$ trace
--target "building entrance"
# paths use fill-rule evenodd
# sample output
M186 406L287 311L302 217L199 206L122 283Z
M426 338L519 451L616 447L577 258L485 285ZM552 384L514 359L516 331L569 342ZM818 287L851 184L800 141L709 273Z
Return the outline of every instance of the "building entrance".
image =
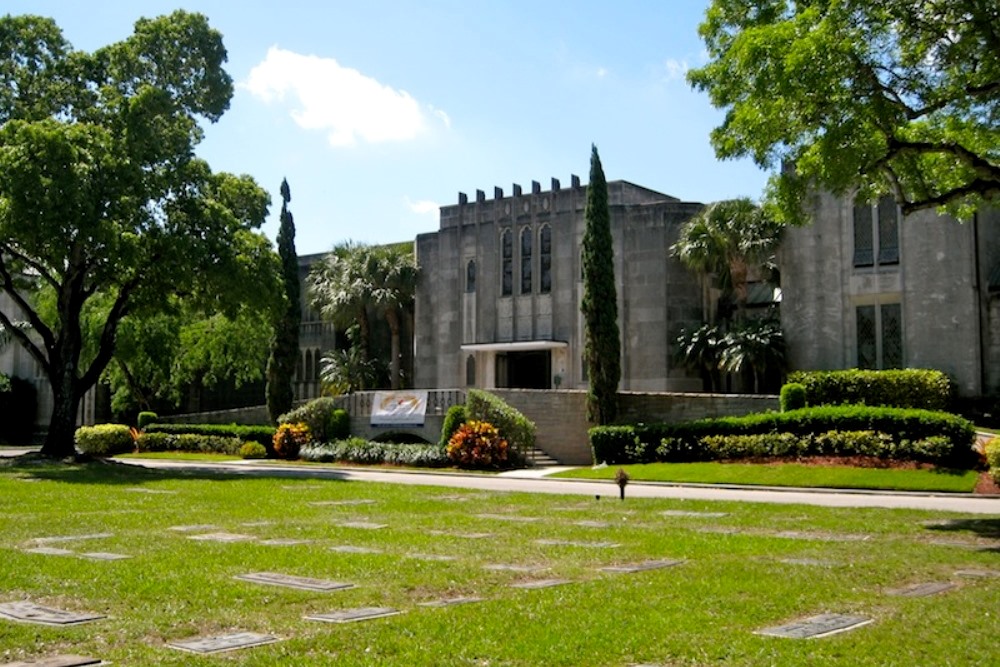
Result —
M501 388L544 389L551 389L551 350L537 350L501 353L496 355L496 387Z

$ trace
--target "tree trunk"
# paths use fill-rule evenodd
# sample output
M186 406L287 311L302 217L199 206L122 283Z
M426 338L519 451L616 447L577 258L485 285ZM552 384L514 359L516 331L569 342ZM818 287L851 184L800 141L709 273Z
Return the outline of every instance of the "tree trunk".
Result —
M386 310L386 318L391 334L390 386L394 391L400 388L400 322L399 313L391 307Z
M79 392L77 380L65 372L56 382L52 383L53 401L53 409L46 439L40 452L44 456L62 459L76 455L75 442L75 433L77 426L77 417L80 401L83 395Z

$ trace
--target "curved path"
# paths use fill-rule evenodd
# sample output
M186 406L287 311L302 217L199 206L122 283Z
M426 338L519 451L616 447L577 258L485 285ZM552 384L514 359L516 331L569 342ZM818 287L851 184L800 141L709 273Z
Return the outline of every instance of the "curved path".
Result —
M154 469L208 473L219 473L405 484L512 492L588 495L617 500L619 488L612 482L543 478L546 471L516 471L499 475L425 471L392 471L352 468L326 468L243 461L216 463L173 461L156 459L117 459L121 463ZM707 485L631 482L626 489L627 497L800 504L833 507L859 507L898 508L1000 515L1000 497L965 494L930 494L907 492L877 492L821 489L741 487L729 485Z

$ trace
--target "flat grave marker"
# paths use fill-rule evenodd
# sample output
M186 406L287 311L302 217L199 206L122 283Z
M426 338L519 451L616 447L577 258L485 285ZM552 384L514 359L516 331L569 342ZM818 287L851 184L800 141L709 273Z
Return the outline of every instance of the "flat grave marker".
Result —
M134 493L140 493L152 495L172 495L177 494L177 491L160 489L151 489L140 487L131 487L123 490Z
M16 621L34 623L53 626L60 626L75 625L105 618L105 615L72 612L44 606L28 601L20 601L18 602L0 603L0 616Z
M374 504L377 501L370 499L350 499L348 500L336 500L314 501L307 503L312 506L357 506Z
M326 592L353 588L354 584L304 577L268 572L258 572L241 575L236 575L234 579L255 583L279 586L312 591Z
M105 561L112 561L123 560L133 558L129 555L106 552L85 552L79 554L80 557L92 560Z
M63 556L76 554L73 551L65 549L53 547L46 547L36 547L23 549L24 552L29 553L45 555L58 555Z
M383 550L377 548L351 545L338 545L329 547L329 550L342 553L361 554L379 554L383 553Z
M274 636L250 632L243 632L168 643L170 647L198 654L208 654L249 648L277 642L280 639Z
M654 560L639 562L640 563L603 567L599 568L601 571L615 573L635 573L673 567L684 563L687 559L669 559L665 560Z
M611 528L614 524L604 521L588 520L582 520L573 522L573 526L574 525L582 527L597 528Z
M82 540L102 539L114 537L112 533L94 533L92 534L61 536L34 538L33 541L39 544L47 544L67 542Z
M766 628L755 632L754 634L784 638L804 639L821 638L855 629L871 623L873 619L861 616L840 614L821 614L778 626Z
M955 575L957 576L969 578L987 578L1000 577L1000 571L995 570L973 569L956 570Z
M211 524L196 524L194 525L186 525L172 526L168 528L169 530L182 533L195 532L200 532L216 530L219 526Z
M483 565L483 569L494 571L506 571L522 573L537 573L549 569L547 566L508 564L500 563L498 564L489 564Z
M294 546L311 543L313 540L296 538L272 538L259 541L259 544L267 546Z
M604 541L594 542L553 539L537 539L534 543L545 546L565 546L589 548L617 548L621 546L619 543Z
M252 522L246 522L239 524L242 527L250 528L259 527L265 527L269 526L274 525L274 521L256 521Z
M484 513L475 515L479 518L492 520L516 522L522 522L526 523L539 521L540 517L535 517L512 515L489 513Z
M438 554L415 553L417 554L408 554L408 557L419 560L434 562L445 562L454 561L458 558L454 556Z
M942 593L957 588L957 586L949 582L928 582L914 584L894 589L887 590L885 594L896 597L926 597Z
M562 579L545 579L539 580L515 583L510 585L511 588L526 589L530 590L554 587L567 584L572 583L570 580Z
M459 532L453 532L438 530L430 530L429 534L440 536L453 537L467 539L484 539L494 537L493 533L485 532L471 532L467 533Z
M825 567L831 567L837 564L834 562L820 559L808 558L782 558L778 561L785 564L794 565Z
M342 527L369 530L379 530L388 527L387 524L384 524L366 521L347 521L336 524Z
M728 516L730 513L725 512L695 511L691 510L666 510L659 513L663 516L672 517L707 518L722 518Z
M458 597L446 598L428 602L418 603L418 606L430 608L440 608L480 602L484 601L486 598L470 596L472 597L460 596Z
M258 539L254 536L243 534L223 532L217 532L213 533L206 533L193 535L189 535L188 539L199 541L210 541L224 543L229 543L249 541Z
M747 533L737 528L718 526L702 526L694 529L696 532L709 534L728 535L743 535Z
M103 664L103 660L76 655L58 655L48 657L19 662L5 663L0 667L84 667Z
M321 614L308 615L304 619L324 622L341 623L346 623L383 618L400 614L402 612L393 608L383 607L362 607Z
M856 534L838 534L814 533L805 531L787 530L774 533L770 536L786 539L795 539L830 542L854 542L867 541L871 539L872 535Z
M317 490L325 488L321 485L311 484L305 484L301 485L286 485L280 486L284 490Z

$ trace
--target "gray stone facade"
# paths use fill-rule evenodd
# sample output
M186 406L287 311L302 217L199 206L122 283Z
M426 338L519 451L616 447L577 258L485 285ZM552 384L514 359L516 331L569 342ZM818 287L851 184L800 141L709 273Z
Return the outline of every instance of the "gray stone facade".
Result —
M903 367L939 369L954 379L960 393L969 397L996 393L1000 388L1000 279L992 287L990 278L1000 264L1000 213L995 210L983 211L965 223L927 210L902 218L891 199L857 211L853 198L820 193L813 198L810 226L787 230L779 255L783 293L781 316L792 370L827 370L860 367Z
M583 346L581 245L584 232L586 189L574 175L568 188L553 179L550 191L534 181L529 193L515 185L507 197L499 187L490 199L480 190L472 201L460 192L458 204L441 207L439 231L417 236L417 259L422 273L416 294L415 387L548 388L578 389L587 387L582 361ZM670 255L669 246L677 240L680 226L702 207L623 181L608 183L622 349L622 391L672 391L699 390L701 384L671 362L671 342L682 328L701 324L703 310L700 280Z

